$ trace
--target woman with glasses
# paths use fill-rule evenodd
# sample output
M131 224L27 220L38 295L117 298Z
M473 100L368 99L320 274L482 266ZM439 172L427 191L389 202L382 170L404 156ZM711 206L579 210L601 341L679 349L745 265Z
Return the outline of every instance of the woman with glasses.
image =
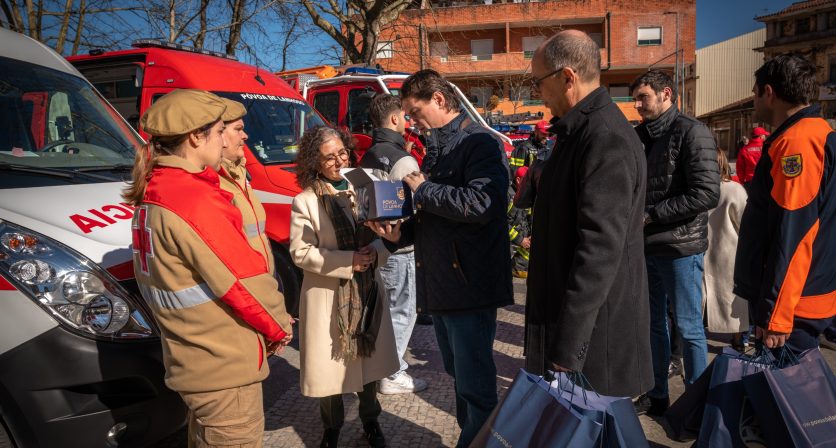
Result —
M297 181L303 191L294 198L291 215L290 250L294 263L304 271L299 314L301 391L303 395L320 398L320 410L325 432L320 447L336 447L344 420L342 393L357 393L359 397L359 412L366 440L373 447L385 447L385 440L377 420L381 409L376 393L376 382L398 371L399 365L387 299L379 294L374 279L374 271L390 254L371 231L356 220L356 196L352 187L340 174L340 169L348 168L352 147L351 136L342 130L328 126L319 126L306 131L300 142L296 168Z

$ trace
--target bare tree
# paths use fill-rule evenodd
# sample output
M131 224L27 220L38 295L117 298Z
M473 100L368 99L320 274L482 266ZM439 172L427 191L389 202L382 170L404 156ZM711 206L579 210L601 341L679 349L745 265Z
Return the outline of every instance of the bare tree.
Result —
M226 47L226 54L235 55L235 50L240 40L243 23L242 19L244 14L244 10L246 6L246 0L233 0L233 4L230 4L231 10L231 19Z
M411 4L411 0L347 0L344 4L336 0L299 0L307 11L315 25L321 29L342 48L348 63L358 63L373 64L376 57L378 38L382 29L396 20L400 14L404 10ZM339 22L339 29L328 20L329 16Z
M199 16L199 29L193 40L193 45L197 48L203 48L205 42L207 31L207 11L209 4L209 0L201 0L201 4Z
M71 55L77 55L81 41L82 31L84 28L84 19L86 12L86 0L80 0L80 3L76 28L76 32L71 53Z
M234 55L238 50L245 49L244 58L261 66L274 68L285 67L294 56L304 52L306 47L295 45L319 30L306 19L307 13L297 0L146 0L142 2L131 0L0 0L0 26L31 36L62 53L74 55L90 49L111 50L125 48L135 37L156 37L201 48L210 47Z
M63 53L63 49L67 36L67 31L68 31L71 13L71 9L73 5L73 0L66 0L64 9L61 16L61 23L59 32L57 37L57 41L55 49L59 54Z
M4 14L5 18L3 25L16 32L24 33L23 21L19 7L16 2L7 0L0 0L0 6Z

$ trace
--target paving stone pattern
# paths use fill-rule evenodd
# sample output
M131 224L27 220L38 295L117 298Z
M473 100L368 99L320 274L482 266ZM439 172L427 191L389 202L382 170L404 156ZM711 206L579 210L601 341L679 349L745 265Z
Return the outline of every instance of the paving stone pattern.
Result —
M455 401L452 380L444 371L432 326L417 325L412 336L408 358L410 374L428 381L429 389L416 394L378 395L383 409L380 423L390 447L427 447L454 446L460 432L455 419ZM264 400L266 420L264 446L269 448L318 447L322 433L318 404L318 400L302 396L298 387L299 347L289 347L280 358L271 357L271 375L264 385ZM523 363L523 338L525 286L523 281L515 279L515 304L499 310L494 353L498 371L497 386L500 397L508 387ZM351 447L368 447L362 435L362 428L358 415L358 401L355 395L345 395L346 422L341 433L340 446ZM640 420L652 447L687 447L693 444L673 441L667 435L664 420L641 416ZM170 448L187 446L184 430L154 445L154 448ZM672 400L676 399L684 389L681 378L673 378L670 382ZM836 365L836 351L822 350L831 366ZM710 344L711 356L719 352L723 344L712 340Z

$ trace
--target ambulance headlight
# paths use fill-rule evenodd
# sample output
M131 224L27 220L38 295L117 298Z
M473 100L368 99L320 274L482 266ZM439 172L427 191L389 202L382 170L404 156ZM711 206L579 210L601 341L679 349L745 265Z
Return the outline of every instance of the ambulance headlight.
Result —
M22 292L28 295L66 327L83 334L112 339L133 339L155 336L149 316L138 300L128 292L107 272L87 258L61 243L29 230L6 222L0 222L0 272Z

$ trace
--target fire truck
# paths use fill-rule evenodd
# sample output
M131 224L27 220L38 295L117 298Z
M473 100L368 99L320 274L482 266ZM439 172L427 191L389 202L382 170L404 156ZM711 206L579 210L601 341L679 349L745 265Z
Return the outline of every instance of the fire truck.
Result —
M304 98L330 123L346 128L354 135L357 142L358 159L370 146L373 127L369 119L368 108L372 97L378 93L386 93L399 96L401 87L408 74L400 73L387 73L379 69L362 67L349 67L342 70L325 70L321 66L276 74L296 85ZM470 101L456 85L451 84L462 106L462 111L474 121L487 128L502 141L506 154L510 157L513 147L511 138L489 127ZM410 128L404 138L415 143L417 148L421 148L417 131ZM421 162L422 153L412 153ZM331 75L319 80L323 72Z
M252 186L265 208L267 215L266 232L271 241L277 277L290 313L297 315L301 273L293 264L288 252L290 208L294 196L300 192L294 171L294 164L300 139L305 130L324 122L296 91L275 75L256 66L244 64L227 55L156 40L145 39L133 42L131 49L109 52L99 52L67 58L127 120L144 137L148 137L138 126L139 118L156 99L175 89L182 88L202 89L243 103L247 110L244 122L249 139L246 143L246 165Z

